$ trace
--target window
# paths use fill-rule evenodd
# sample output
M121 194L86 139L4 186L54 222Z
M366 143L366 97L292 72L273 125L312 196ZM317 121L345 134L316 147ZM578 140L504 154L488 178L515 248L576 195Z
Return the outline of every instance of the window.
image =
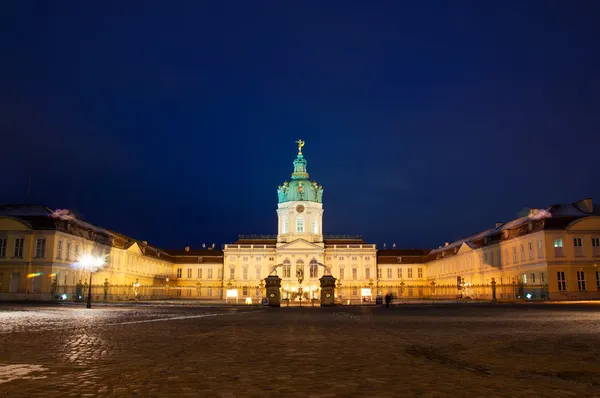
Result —
M268 261L273 261L276 259L274 257L270 257L269 256Z
M76 261L79 257L79 244L76 244L75 246L75 250L74 254Z
M365 279L370 279L371 275L370 277L370 268L365 268Z
M358 278L358 269L356 268L352 268L352 278L353 280L357 280Z
M182 268L178 268L177 271L177 278L182 278Z
M558 290L561 291L566 291L566 283L565 274L566 273L558 271L560 272L557 272L558 286Z
M309 270L310 274L310 278L317 278L318 276L318 264L316 260L311 260L310 264L310 268Z
M291 264L289 260L285 260L283 263L283 277L291 277Z
M597 290L600 290L600 271L596 271L596 276Z
M504 264L506 264L506 266L509 262L508 248L505 248L504 255Z
M573 240L574 244L574 247L582 247L582 239L580 238L574 238Z
M517 263L517 254L516 247L513 247L513 264Z
M600 238L597 237L593 237L592 240L592 246L595 247L600 247Z
M66 252L66 260L70 260L71 259L71 255L72 243L71 241L67 241Z
M483 260L484 264L487 264L488 262L488 257L487 253L484 253Z
M262 268L258 267L256 269L256 279L259 280L261 279L261 269Z
M230 268L230 279L235 279L235 268Z
M584 273L583 271L577 271L577 273L578 289L581 291L585 291L586 289L586 285Z
M257 261L261 261L262 259L262 257L260 256L256 256L255 259Z
M352 261L357 261L357 257L356 256L352 256L354 257L351 257Z
M402 268L398 268L397 271L397 275L398 279L402 279L403 275L402 277Z
M358 288L354 287L353 286L352 294L353 296L357 296L358 294Z
M2 258L6 257L7 239L7 238L3 237L5 238L0 238L0 258Z
M287 234L288 232L288 221L287 216L285 219L284 217L283 226L283 234Z
M365 262L366 261L369 261L371 259L369 258L371 257L368 256L364 257Z
M298 233L304 232L304 221L302 217L298 217L296 223L296 232L300 232Z
M213 275L213 269L211 268L210 267L207 271L207 279L212 279Z
M561 248L563 247L563 243L562 239L558 238L560 239L554 239L554 247L556 248L560 247Z
M529 260L533 260L534 256L533 251L533 245L532 241L529 241L528 244L529 256Z
M13 255L14 257L21 258L23 257L23 250L24 242L24 238L19 238L15 239L15 245Z
M388 279L392 279L392 268L387 268L387 277Z
M522 275L522 280L523 284L527 284L527 275L525 274Z
M543 284L545 281L545 276L544 272L541 272L540 275L540 282Z
M248 280L248 269L249 268L245 267L243 269L243 280Z
M197 271L197 277L198 279L202 279L202 268L199 268Z
M62 240L58 240L57 245L57 253L56 258L58 259L62 259L62 252L63 242Z
M344 268L340 268L339 272L339 276L340 280L343 280L344 278Z
M535 284L535 273L531 273L530 277L532 285L533 284Z
M412 278L413 277L412 272L412 268L408 268L408 278Z
M243 261L248 261L248 257L246 256L247 257L243 257Z
M492 266L495 265L494 258L494 252L492 252L494 251L490 252L490 263Z
M318 227L317 222L313 220L312 223L312 230L313 234L318 234Z
M542 245L542 241L538 239L537 244L538 258L542 258L543 256Z
M381 268L378 268L377 271L377 279L381 279Z
M36 240L36 252L35 257L40 258L41 258L45 257L46 239L44 238L40 238Z
M210 296L208 297L212 296L212 287L208 287L207 290L207 296Z
M224 274L224 270L222 268L218 268L217 271L217 276L218 274L217 278L219 279L223 279L224 277L223 272ZM221 293L218 294L221 295Z
M243 286L242 290L242 294L243 296L247 296L248 294L248 290L247 286Z
M191 279L192 277L192 270L193 269L189 268L187 270L187 278Z
M418 268L418 278L422 278L423 276L423 270L422 268Z
M338 257L338 260L344 260L344 258L345 257L342 256Z
M521 261L525 261L525 254L524 245L522 244L520 245L521 257Z

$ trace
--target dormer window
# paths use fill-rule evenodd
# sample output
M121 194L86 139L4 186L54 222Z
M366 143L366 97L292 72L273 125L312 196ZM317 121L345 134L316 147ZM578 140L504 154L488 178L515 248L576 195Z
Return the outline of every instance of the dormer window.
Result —
M397 257L397 263L402 263L402 257Z

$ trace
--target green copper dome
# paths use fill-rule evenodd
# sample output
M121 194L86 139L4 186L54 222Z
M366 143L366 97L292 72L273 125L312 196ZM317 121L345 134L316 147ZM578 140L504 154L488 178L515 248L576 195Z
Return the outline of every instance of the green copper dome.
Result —
M298 140L299 150L297 157L294 161L294 171L292 174L290 182L286 181L282 185L278 187L278 199L279 203L294 201L308 201L322 203L323 187L317 184L317 181L309 181L309 175L306 168L307 162L304 158L301 151L302 146L304 146L304 141Z

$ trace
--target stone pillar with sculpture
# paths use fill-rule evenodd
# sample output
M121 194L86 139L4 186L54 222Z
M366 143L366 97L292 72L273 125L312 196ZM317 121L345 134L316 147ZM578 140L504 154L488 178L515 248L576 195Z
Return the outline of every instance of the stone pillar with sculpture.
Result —
M108 293L109 283L108 278L105 278L105 280L103 284L104 288L103 294L104 293L103 301L106 302L108 301Z
M321 295L320 302L320 306L335 306L335 295L336 279L331 275L325 275L320 278Z
M281 290L280 292L281 284L281 278L276 275L269 275L265 280L266 291L267 295L268 302L268 306L275 307L280 307L281 295Z

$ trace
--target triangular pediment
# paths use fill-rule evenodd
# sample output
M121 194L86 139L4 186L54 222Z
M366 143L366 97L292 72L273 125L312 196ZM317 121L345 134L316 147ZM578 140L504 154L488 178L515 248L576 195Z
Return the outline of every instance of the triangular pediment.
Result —
M143 253L138 243L136 242L134 242L131 246L127 248L127 252L134 254L142 255Z
M278 247L277 250L303 251L304 250L324 250L324 248L314 243L309 242L303 239L297 239L291 242L290 242Z
M471 252L473 251L471 247L465 242L463 242L460 247L457 253L457 254L461 254Z

